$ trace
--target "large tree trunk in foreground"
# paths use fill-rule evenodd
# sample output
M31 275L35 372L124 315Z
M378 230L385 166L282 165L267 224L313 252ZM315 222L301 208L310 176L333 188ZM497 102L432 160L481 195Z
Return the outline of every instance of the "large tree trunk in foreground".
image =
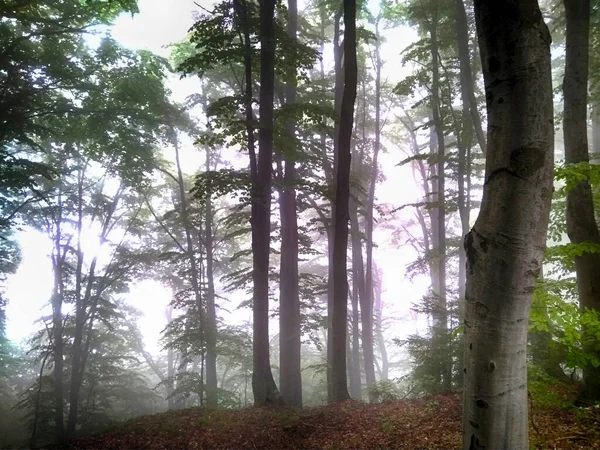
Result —
M356 25L356 0L344 0L344 21L345 25L344 46L344 87L342 100L339 133L334 222L333 275L333 302L331 350L332 365L331 370L332 396L329 400L334 401L346 400L349 396L347 386L346 363L347 298L348 294L347 271L347 254L349 207L349 184L351 160L351 144L357 84Z
M270 220L272 173L273 143L274 64L275 59L274 0L260 0L260 36L261 46L260 57L261 67L260 72L259 141L259 153L256 173L253 180L252 207L252 217L251 221L253 262L253 369L252 384L255 405L260 406L273 403L280 403L281 399L270 368L269 347L269 270L271 225Z
M587 133L587 112L590 12L590 0L564 0L566 15L566 47L565 72L563 84L564 100L564 123L565 163L570 164L589 162L589 155ZM580 181L578 185L568 192L566 216L568 236L573 244L587 243L600 244L600 235L595 218L591 187L587 181ZM580 256L575 256L575 264L580 308L600 311L600 254L592 252L585 252ZM584 397L588 400L600 400L600 367L596 368L589 364L583 368L584 384ZM593 352L596 345L596 335L587 335L584 329L583 336L584 351Z
M280 343L280 388L282 397L286 404L293 406L302 406L301 349L301 329L300 306L298 282L298 237L297 206L295 185L296 179L295 159L297 150L295 138L296 124L290 120L286 125L286 130L293 147L288 150L287 156L283 154L284 164L283 185L280 196L281 237L280 280L280 304L279 311L280 331L279 335ZM297 0L288 0L289 16L287 31L291 38L295 40L297 31ZM291 82L286 85L286 103L290 105L296 102L296 90L295 83Z
M476 20L484 74L488 115L488 142L484 190L480 213L474 226L466 238L467 272L465 332L465 378L463 424L463 449L528 449L528 416L526 359L528 322L533 289L542 268L553 186L553 108L550 47L551 39L536 0L477 0L475 4Z

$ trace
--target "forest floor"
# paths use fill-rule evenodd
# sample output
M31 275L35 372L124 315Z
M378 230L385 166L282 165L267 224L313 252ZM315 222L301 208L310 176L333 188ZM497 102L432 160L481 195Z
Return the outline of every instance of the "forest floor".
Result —
M462 402L460 393L371 405L352 401L322 407L295 409L282 407L232 410L205 410L198 408L179 410L133 419L105 433L68 443L54 449L300 449L459 449L461 444L461 418ZM530 442L533 449L600 449L600 410L594 409L537 406L533 404L530 420Z

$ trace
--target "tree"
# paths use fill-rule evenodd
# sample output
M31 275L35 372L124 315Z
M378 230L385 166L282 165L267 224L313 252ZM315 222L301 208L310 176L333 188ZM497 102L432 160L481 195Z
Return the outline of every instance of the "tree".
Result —
M482 205L476 223L465 239L467 262L466 308L464 325L465 339L465 378L463 424L463 449L528 448L527 373L526 369L527 329L533 288L540 271L545 249L553 181L553 112L550 43L550 34L543 20L538 3L534 0L480 1L475 2L475 14L484 75L488 116L487 164Z
M288 405L297 406L302 406L301 347L301 329L300 302L298 286L298 227L296 189L296 167L297 149L295 144L296 123L290 119L286 125L286 133L292 145L281 158L284 164L283 173L283 186L280 193L281 247L280 272L280 304L279 309L280 335L280 386L282 398ZM296 39L298 26L297 0L288 0L289 16L287 26L287 31L291 39ZM296 100L296 78L295 73L293 79L286 83L285 96L286 106L293 106Z
M587 133L588 79L590 15L590 0L579 1L565 0L566 24L566 45L565 72L563 84L564 102L564 121L563 125L565 149L565 164L590 163ZM567 232L571 243L600 246L600 235L596 221L591 188L587 180L581 180L567 192L566 212ZM600 311L600 252L584 249L581 254L574 257L580 308L584 310ZM583 368L584 384L584 397L591 401L600 400L600 369L589 363ZM584 332L582 335L584 348L593 353L597 338Z
M256 172L252 174L252 214L251 218L253 263L253 370L252 383L255 405L259 406L271 403L279 403L281 399L270 368L268 323L269 317L269 268L271 225L270 215L271 211L272 164L273 158L273 123L275 64L275 31L274 20L275 0L261 0L260 5L260 85L259 108L259 154L255 164Z
M345 23L343 50L344 85L341 106L337 162L335 177L335 209L333 217L333 232L334 236L332 261L333 289L331 340L331 380L332 388L330 401L338 401L348 399L346 364L347 308L348 287L347 272L347 256L351 155L351 145L354 115L354 108L357 92L357 65L356 6L356 0L344 0L343 5L344 25Z

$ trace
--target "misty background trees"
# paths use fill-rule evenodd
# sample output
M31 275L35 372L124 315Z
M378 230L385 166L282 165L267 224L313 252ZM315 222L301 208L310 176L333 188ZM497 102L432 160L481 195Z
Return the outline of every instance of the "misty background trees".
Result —
M374 403L465 389L465 443L494 447L505 434L516 448L527 444L527 393L539 402L548 401L548 387L561 383L581 387L580 404L598 402L599 331L598 246L598 174L594 154L600 150L597 77L598 7L594 2L483 2L428 0L398 2L227 0L188 5L193 25L159 53L126 47L114 37L111 23L156 7L152 2L27 0L0 6L0 261L3 284L0 307L0 447L39 446L98 431L135 416L184 407L231 408L277 404L312 406L351 398ZM26 281L33 285L49 280L35 300L16 289L23 249L32 235L45 244L33 256L48 273ZM35 323L19 323L6 312L10 308L40 308ZM131 295L144 283L157 289L136 308ZM480 407L506 390L511 393L497 409ZM142 330L143 319L154 311L153 335ZM511 386L499 386L498 379L511 379ZM512 419L521 426L506 430Z

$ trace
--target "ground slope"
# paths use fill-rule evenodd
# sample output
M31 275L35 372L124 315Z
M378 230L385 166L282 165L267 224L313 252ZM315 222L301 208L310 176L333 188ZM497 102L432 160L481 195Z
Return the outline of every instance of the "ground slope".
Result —
M303 409L273 408L210 411L193 408L137 418L103 434L65 444L54 449L295 449L456 449L460 446L462 400L459 395L454 394L373 405L349 401L324 407ZM530 429L531 447L549 449L600 449L600 413L590 410L534 407Z

